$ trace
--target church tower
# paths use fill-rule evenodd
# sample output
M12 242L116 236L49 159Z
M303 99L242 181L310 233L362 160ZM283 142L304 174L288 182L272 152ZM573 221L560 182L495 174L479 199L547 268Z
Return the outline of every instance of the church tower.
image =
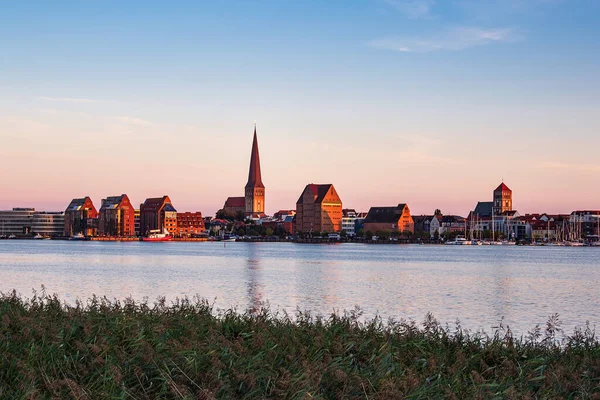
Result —
M500 186L495 189L493 195L493 215L499 215L506 211L512 211L512 190L510 189L502 182Z
M265 209L265 187L262 181L257 137L256 128L256 123L254 129L254 133L252 149L250 163L248 181L245 187L245 210L247 214L255 214L253 213L263 214Z

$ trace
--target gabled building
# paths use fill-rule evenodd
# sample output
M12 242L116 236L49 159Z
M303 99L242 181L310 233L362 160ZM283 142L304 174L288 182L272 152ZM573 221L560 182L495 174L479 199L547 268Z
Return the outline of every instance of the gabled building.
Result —
M407 232L414 233L414 222L409 208L406 204L402 203L396 206L388 207L371 207L364 221L364 228L365 232L370 232L374 234L378 232L395 233L393 232L400 233Z
M418 216L412 216L414 225L414 233L427 237L431 238L432 237L430 228L431 222L434 217L433 215L420 215Z
M113 196L103 199L99 213L99 218L98 235L105 236L124 237L135 236L135 210L126 194L118 196Z
M140 205L140 232L141 236L147 236L150 231L166 229L171 235L177 235L177 211L172 204L168 195L156 198L147 198L144 203Z
M72 236L80 233L86 236L96 236L98 229L98 212L89 196L82 198L73 199L65 210L64 217L64 236Z
M304 189L296 204L296 221L295 230L299 233L339 232L342 228L342 202L337 192L332 184L309 184Z

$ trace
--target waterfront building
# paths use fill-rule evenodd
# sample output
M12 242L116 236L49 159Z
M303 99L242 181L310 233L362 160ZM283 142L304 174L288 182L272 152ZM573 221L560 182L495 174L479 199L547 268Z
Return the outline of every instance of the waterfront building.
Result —
M98 212L89 196L73 199L69 204L64 213L64 228L63 232L64 236L72 236L78 234L82 234L85 236L97 236L98 220Z
M205 226L203 217L201 212L186 212L182 213L177 213L177 236L182 237L188 237L198 235L205 233Z
M33 208L13 208L12 210L0 211L0 236L8 236L12 235L19 236L24 236L38 234L45 236L59 236L63 235L65 221L64 223L65 214L62 212L57 212L37 211Z
M244 197L228 197L224 205L223 210L229 214L236 214L239 212L243 212L252 219L256 220L261 218L265 212L265 187L262 180L260 161L256 128L255 124L248 176L248 180L244 189Z
M338 232L341 230L342 214L342 202L337 192L332 184L308 184L304 189L296 204L296 232L301 233Z
M443 216L440 211L439 213L435 213L432 217L429 223L429 226L430 238L435 238L436 236L436 231L439 239L439 237Z
M138 237L140 236L140 211L139 209L135 209L134 212L134 228L135 236Z
M355 209L342 209L342 215L341 230L351 237L355 236L358 232L356 228L357 226L356 222L359 218L359 213L357 213Z
M396 206L388 207L371 207L364 221L364 228L365 232L370 232L374 234L381 233L402 233L407 232L414 233L414 222L410 213L410 210L407 204L401 203Z
M65 212L54 212L38 211L33 214L31 228L31 234L38 234L44 236L61 236L64 234L65 218Z
M443 215L440 222L439 231L438 231L440 235L444 233L461 233L465 234L466 226L466 218L460 216L452 215Z
M0 235L5 236L16 235L16 236L29 234L31 230L32 220L35 210L34 208L14 208L11 210L0 211Z
M570 236L573 238L580 238L584 237L597 240L600 236L600 211L596 210L578 210L572 212L568 218L571 230L575 233Z
M140 207L140 232L141 236L147 236L149 231L166 229L171 235L177 235L177 211L172 204L170 199L167 195L156 198L148 198Z
M99 212L98 233L101 236L126 237L135 236L135 211L126 193L119 196L112 196L102 199L101 207Z
M431 233L431 223L434 216L432 215L420 215L418 216L412 216L414 225L414 233L422 237L432 238L433 236Z

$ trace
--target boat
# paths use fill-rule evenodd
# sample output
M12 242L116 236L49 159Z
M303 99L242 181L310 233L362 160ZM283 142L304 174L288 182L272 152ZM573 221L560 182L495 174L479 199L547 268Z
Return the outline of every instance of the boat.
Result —
M173 236L168 232L166 228L163 227L162 231L160 230L150 230L147 237L143 237L141 241L150 242L162 242L173 241Z
M8 236L8 239L16 239L17 238L14 234L10 234L12 235Z
M457 236L454 241L449 241L444 244L446 245L471 245L472 243L463 236Z
M474 239L471 241L471 245L476 245L480 246L484 244L483 243L482 241L477 239Z
M37 233L34 237L34 239L39 240L45 239L44 238L44 236L40 235L42 234Z
M85 240L86 240L86 238L82 233L78 233L74 235L73 235L68 239L71 240L78 241Z

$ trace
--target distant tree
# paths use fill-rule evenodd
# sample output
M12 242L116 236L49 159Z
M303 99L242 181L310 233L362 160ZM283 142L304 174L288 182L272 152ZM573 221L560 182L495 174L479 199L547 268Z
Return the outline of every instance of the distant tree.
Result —
M371 240L373 237L373 233L370 231L366 231L364 236L365 236L366 239Z
M246 216L244 212L240 211L236 212L233 219L236 221L240 221L244 222L246 220Z
M440 236L439 231L440 230L436 229L433 236L434 240L437 240L435 241L439 240Z
M248 230L248 235L251 236L259 236L259 235L258 231L253 228L252 228Z
M435 216L442 215L442 213L440 209L436 209L434 212L434 214Z
M271 228L267 228L265 234L266 232L266 236L273 236L274 232L275 231Z
M360 228L357 234L358 237L364 237L365 235L365 233L364 228Z

